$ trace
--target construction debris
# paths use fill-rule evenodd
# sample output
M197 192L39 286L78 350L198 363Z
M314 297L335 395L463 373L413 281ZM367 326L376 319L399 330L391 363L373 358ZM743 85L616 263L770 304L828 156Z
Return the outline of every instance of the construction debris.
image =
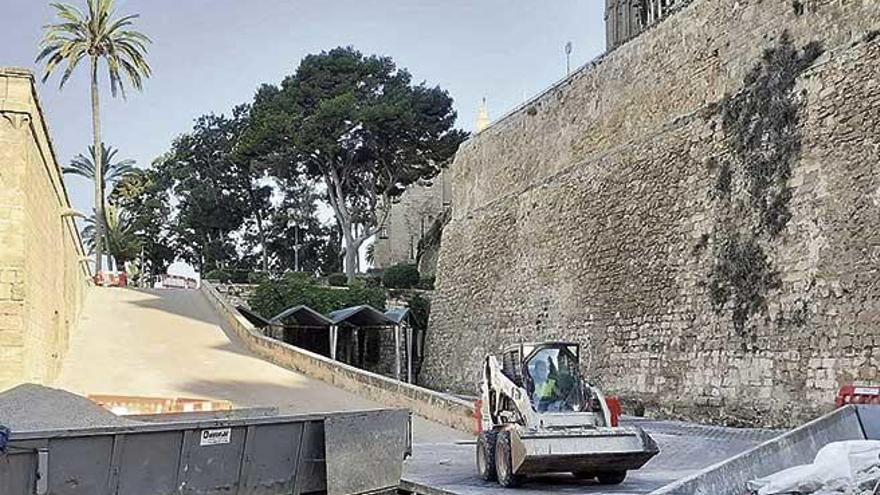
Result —
M872 440L832 442L819 450L813 463L789 468L766 477L751 481L749 487L755 495L809 494L818 495L874 495L880 479L880 441Z

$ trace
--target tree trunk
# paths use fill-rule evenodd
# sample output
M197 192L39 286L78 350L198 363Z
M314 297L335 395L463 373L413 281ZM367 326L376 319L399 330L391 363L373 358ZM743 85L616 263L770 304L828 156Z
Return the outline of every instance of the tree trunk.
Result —
M255 208L255 215L262 252L261 260L263 272L268 274L269 269L268 262L268 255L266 241L266 237L263 223L262 208ZM252 187L249 190L249 194L252 204L256 204L257 199Z
M357 272L357 262L359 245L352 234L350 225L343 225L342 227L345 245L345 249L344 268L347 281L350 284L355 281L355 277Z
M96 275L101 273L103 269L103 248L105 233L104 201L103 178L104 174L103 151L101 137L99 109L98 72L98 60L96 56L91 56L91 94L93 137L93 144L95 151L94 189L95 201L95 225L96 239L95 248L96 262L95 267Z
M256 212L256 216L258 232L260 239L262 254L262 266L263 272L268 274L269 270L268 259L268 255L266 241L266 237L264 229L263 224L262 214L259 208Z

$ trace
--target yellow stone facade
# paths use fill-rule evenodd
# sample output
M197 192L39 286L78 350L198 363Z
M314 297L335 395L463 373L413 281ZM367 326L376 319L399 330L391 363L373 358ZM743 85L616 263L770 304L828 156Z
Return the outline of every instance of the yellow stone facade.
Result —
M87 290L90 273L80 237L70 213L71 207L37 95L33 76L28 70L0 68L0 390L24 382L47 383L55 377L68 346L69 331L76 322Z

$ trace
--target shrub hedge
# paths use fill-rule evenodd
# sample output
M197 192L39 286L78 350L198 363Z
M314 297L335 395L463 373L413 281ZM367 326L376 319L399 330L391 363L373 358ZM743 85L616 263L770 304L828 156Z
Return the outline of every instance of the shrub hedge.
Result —
M426 290L434 290L435 286L435 276L426 276L421 278L416 286L417 289Z
M210 271L205 274L203 278L207 280L214 280L224 284L229 283L239 284L252 283L256 283L266 275L248 270L227 269L219 268Z
M429 300L416 293L408 301L408 306L411 312L411 319L412 327L417 330L423 331L427 330L431 304Z
M345 274L341 273L334 273L327 276L327 281L330 286L338 287L342 287L347 285L347 278Z
M318 286L317 280L303 273L290 273L285 275L279 280L264 280L258 287L249 301L252 309L266 318L271 318L282 311L293 306L306 305L323 314L347 307L367 304L384 311L387 294L383 289L369 288L360 283L355 283L345 289Z
M407 289L415 287L420 282L420 276L417 267L411 264L405 264L401 263L390 267L385 270L383 274L383 285L388 288Z

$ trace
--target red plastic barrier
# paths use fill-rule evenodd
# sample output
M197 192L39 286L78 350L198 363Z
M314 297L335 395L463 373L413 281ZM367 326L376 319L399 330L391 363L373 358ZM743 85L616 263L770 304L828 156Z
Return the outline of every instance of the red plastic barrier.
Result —
M479 435L482 431L482 403L481 399L477 399L474 404L474 414L476 422L475 434Z
M622 413L622 409L618 397L611 397L606 397L606 402L610 412L611 420L611 426L616 428L619 424L619 419Z
M844 385L840 389L836 398L836 407L842 407L848 404L876 404L880 405L880 387L876 386L866 386Z

